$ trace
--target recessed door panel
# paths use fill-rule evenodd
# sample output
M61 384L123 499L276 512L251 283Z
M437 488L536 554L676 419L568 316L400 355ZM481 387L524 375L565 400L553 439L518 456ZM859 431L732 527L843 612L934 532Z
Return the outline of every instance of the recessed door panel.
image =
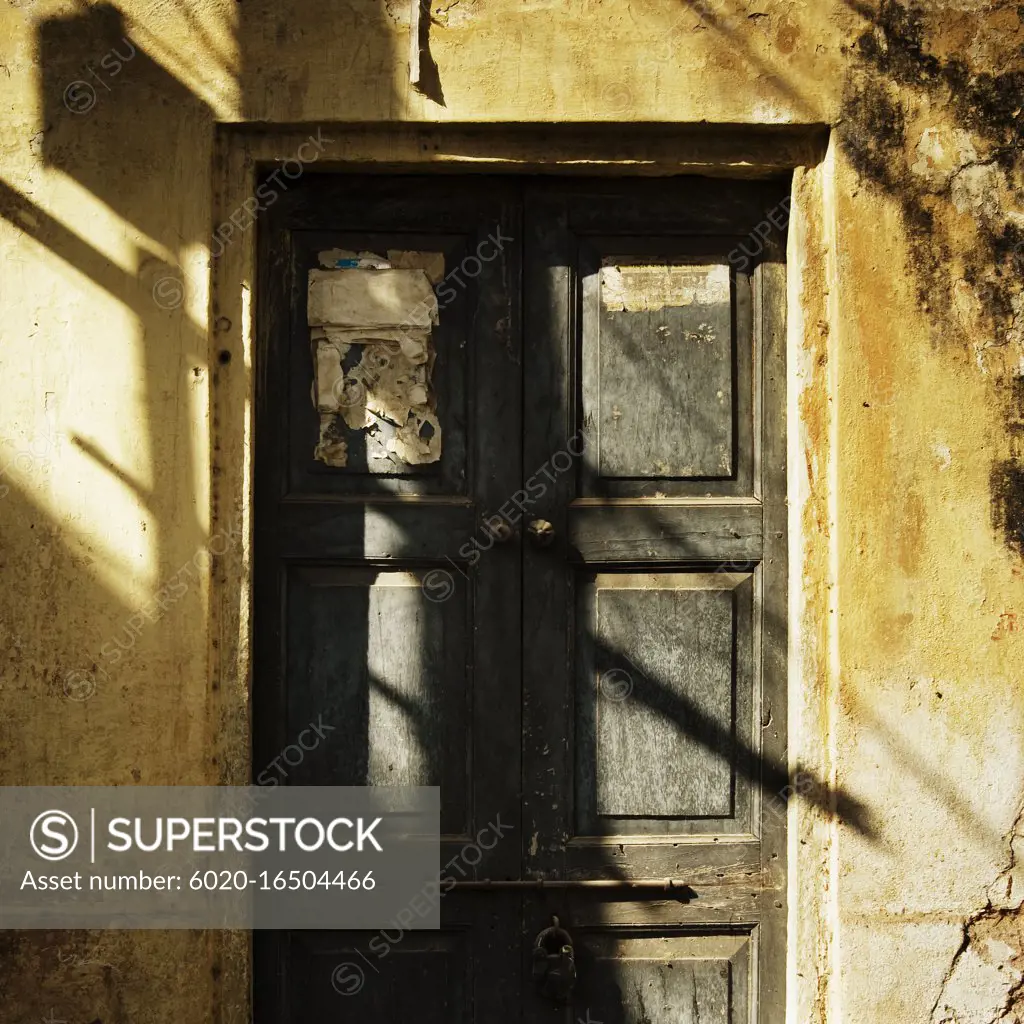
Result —
M729 265L653 255L643 256L613 253L596 258L583 268L583 343L584 379L584 421L596 426L591 450L595 473L600 480L731 480L736 468L734 425L737 395L733 284Z
M604 1024L747 1024L750 1020L750 939L748 935L651 934L633 935L611 932L584 932L580 934L587 952L580 964L579 1004Z
M753 494L756 341L752 321L750 267L733 259L735 240L728 237L611 237L582 235L577 241L576 273L579 298L578 408L588 444L581 468L580 495L613 497L736 496Z
M420 1019L424 1007L431 1006L431 1019L444 1024L465 1024L472 1020L473 960L467 953L472 934L467 930L442 930L438 932L410 932L392 945L379 935L376 949L385 952L384 957L368 947L367 937L359 933L335 933L328 938L300 933L290 942L289 983L302 1010L302 1020L401 1021Z
M333 493L466 493L468 381L472 373L468 315L480 304L479 278L488 270L481 260L474 263L475 276L458 273L477 244L477 239L440 234L323 232L311 231L294 234L293 315L296 340L292 370L293 412L290 435L293 456L291 490ZM456 274L461 285L445 284L447 274Z
M575 703L576 826L580 834L690 833L704 831L747 831L750 781L737 775L736 750L750 742L753 699L753 578L750 573L689 571L646 573L600 573L577 581L577 683Z
M471 722L472 682L469 672L471 624L468 615L466 588L453 588L446 601L433 601L426 570L294 566L289 573L286 617L287 621L288 722L296 731L312 720L328 731L315 753L295 766L291 783L351 786L440 786L442 791L441 832L463 836L469 832L468 781L473 759Z

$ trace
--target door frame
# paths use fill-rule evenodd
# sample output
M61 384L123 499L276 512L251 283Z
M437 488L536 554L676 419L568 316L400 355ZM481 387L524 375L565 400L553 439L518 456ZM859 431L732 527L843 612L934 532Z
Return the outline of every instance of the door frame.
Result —
M825 126L706 126L670 124L413 126L312 124L278 131L246 125L219 125L215 147L212 225L234 224L229 242L210 245L219 258L209 260L208 273L186 273L187 306L195 317L206 309L209 344L209 412L210 534L237 538L212 558L209 598L208 714L213 727L212 772L218 785L245 785L251 781L252 556L253 438L257 365L255 320L256 232L245 204L254 195L259 173L290 160L313 135L319 142L316 172L539 174L665 176L688 173L724 177L760 177L793 171L787 263L786 389L788 462L789 629L787 671L790 774L805 771L814 784L813 798L788 801L787 1020L811 1020L834 964L834 851L839 823L834 813L835 663L836 624L831 606L835 585L834 531L819 526L835 522L835 354L839 325L835 313L836 249L831 145ZM216 1002L232 1022L251 1019L252 947L250 933L211 933L209 947Z

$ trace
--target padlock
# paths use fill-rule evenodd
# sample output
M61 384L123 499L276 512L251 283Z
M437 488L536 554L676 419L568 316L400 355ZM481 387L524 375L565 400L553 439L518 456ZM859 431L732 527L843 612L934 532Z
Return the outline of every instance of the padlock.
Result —
M557 916L553 916L552 925L544 929L537 935L533 950L533 976L542 994L558 1003L565 1003L571 994L576 978L573 941L568 932L560 926Z

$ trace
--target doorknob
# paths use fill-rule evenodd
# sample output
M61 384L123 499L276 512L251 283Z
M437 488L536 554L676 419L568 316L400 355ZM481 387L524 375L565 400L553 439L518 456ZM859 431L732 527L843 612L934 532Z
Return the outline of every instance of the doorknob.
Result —
M573 940L567 931L560 927L558 916L552 916L552 925L542 930L536 937L533 950L533 976L542 994L558 1003L567 1002L575 983L576 977L574 958Z
M539 547L546 547L551 545L555 538L555 529L553 525L550 521L543 519L534 519L528 524L527 531L532 542Z

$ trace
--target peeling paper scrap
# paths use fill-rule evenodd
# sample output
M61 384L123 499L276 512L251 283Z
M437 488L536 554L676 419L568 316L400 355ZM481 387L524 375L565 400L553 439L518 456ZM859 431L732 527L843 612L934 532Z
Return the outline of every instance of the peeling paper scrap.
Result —
M694 305L715 305L729 302L730 296L729 268L723 265L624 265L611 258L605 258L600 273L601 304L607 311L652 311L664 308Z
M340 417L330 414L320 416L320 431L319 440L314 452L314 458L330 466L343 467L347 466L347 442L343 434Z
M438 302L427 273L421 269L397 269L371 270L352 269L322 270L309 270L307 301L307 319L310 326L375 327L412 327L429 328L438 322Z
M341 363L349 347L324 342L317 344L315 351L314 404L320 414L337 412L339 408L339 397L345 376Z
M426 464L440 460L442 434L429 384L435 356L430 343L431 326L438 323L438 305L431 281L443 279L444 254L399 250L388 251L388 261L373 253L336 249L322 251L318 258L327 269L309 271L307 309L315 372L311 398L320 415L320 436L313 457L329 465L344 468L348 463L348 442L353 431L361 431L367 458L375 463Z
M380 327L368 328L351 328L327 326L320 328L314 328L311 332L311 338L315 341L319 338L324 338L339 346L365 342L369 340L397 342L411 362L426 362L430 330L421 328L384 328Z
M427 464L437 461L440 457L440 446L441 430L436 414L429 410L417 410L387 443L386 448L407 464Z
M322 267L330 269L391 269L391 263L387 259L369 251L356 252L349 250L335 248L318 252L318 261Z
M421 269L425 271L431 281L435 286L444 279L444 254L440 252L432 252L396 250L387 250L388 261L396 268L415 269Z

